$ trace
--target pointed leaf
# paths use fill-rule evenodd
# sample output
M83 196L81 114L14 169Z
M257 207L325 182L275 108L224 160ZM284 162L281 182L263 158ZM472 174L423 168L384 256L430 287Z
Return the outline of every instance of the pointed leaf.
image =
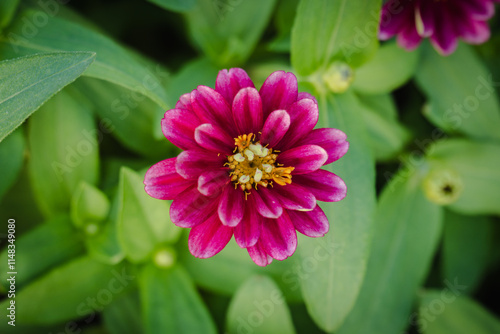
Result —
M59 52L47 54L29 56L0 62L0 96L0 142L53 95L80 76L95 59L95 53L89 52Z
M291 61L294 68L299 75L307 75L311 74L320 68L326 69L333 59L342 59L353 67L357 67L368 59L376 49L378 45L377 33L381 4L381 0L340 0L336 1L326 0L302 0L298 6L296 19L292 31L292 40Z
M328 203L320 203L331 224L329 233L323 238L304 238L299 241L298 251L301 261L298 268L314 268L312 273L299 276L304 297L309 313L321 329L331 332L337 329L353 307L365 274L375 203L375 162L365 138L366 133L360 104L351 92L340 95L320 97L320 108L324 113L320 115L320 127L331 127L340 129L346 133L350 146L349 150L343 158L327 166L327 169L335 173L343 179L347 186L347 197L340 202Z
M277 333L290 334L294 334L295 330L290 313L282 293L273 280L266 276L252 276L246 280L244 284L237 291L232 299L227 312L227 317L226 321L228 333L235 334L244 332L257 332L261 334L272 334Z
M157 268L152 265L147 265L141 273L139 286L141 295L143 320L146 333L180 333L178 334L204 333L209 334L217 332L215 325L208 311L190 278L183 268L179 266L168 269L161 269Z
M400 173L391 180L382 192L378 205L375 217L375 226L372 245L364 282L354 308L342 326L336 333L340 334L357 333L371 333L375 334L398 333L402 332L408 324L408 320L415 297L416 291L423 282L430 267L440 238L442 223L442 207L428 201L423 194L421 188L421 178L418 174L408 175Z

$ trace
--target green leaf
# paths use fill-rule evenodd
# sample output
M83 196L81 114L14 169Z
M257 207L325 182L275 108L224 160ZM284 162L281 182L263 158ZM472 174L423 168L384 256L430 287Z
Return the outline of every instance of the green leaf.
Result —
M72 220L74 225L81 228L85 226L88 223L99 223L106 219L108 215L110 207L110 203L106 195L97 188L85 182L81 182L72 197L70 211Z
M355 306L343 325L336 333L341 334L356 333L401 333L408 324L408 319L415 296L417 290L422 283L432 263L433 257L439 242L442 224L442 211L441 207L428 201L423 194L421 188L421 175L415 173L409 176L401 171L390 181L381 194L375 217L375 225L372 245L365 278Z
M130 169L123 167L120 172L119 196L118 223L118 235L119 241L126 256L131 262L139 262L144 261L159 244L167 241L172 242L178 238L181 229L177 227L170 221L169 211L170 203L166 201L158 200L151 197L144 191L143 177Z
M124 87L134 92L140 93L148 97L164 109L168 108L166 93L159 78L158 67L152 68L136 55L105 36L84 24L58 16L51 17L47 24L40 29L33 25L32 29L36 30L37 34L31 35L23 34L23 29L27 29L25 24L31 24L34 20L35 15L48 15L40 11L30 9L22 12L9 30L4 32L4 36L0 38L0 55L6 58L42 52L50 52L63 50L68 51L93 51L99 55L84 75L108 81Z
M445 290L441 291L430 290L425 292L421 298L418 323L422 333L429 334L447 334L451 333L456 334L493 334L500 333L500 322L498 318L472 299L465 296L457 296Z
M396 42L389 42L380 47L374 57L355 72L355 79L352 86L357 92L361 92L367 94L379 94L388 93L401 86L413 76L418 64L420 53L419 49L409 52L398 46Z
M249 277L257 274L270 276L275 280L284 294L286 299L291 302L301 302L302 300L299 281L294 272L294 263L293 258L283 261L274 261L269 265L263 268L255 265L249 256L247 250L241 248L233 241L229 242L227 246L217 255L207 259L199 259L193 256L188 250L187 239L180 242L181 248L179 252L179 257L180 261L185 267L196 284L208 290L221 294L229 296L233 295L245 281Z
M294 68L299 75L309 75L320 69L326 69L333 59L341 59L347 62L352 67L357 67L369 59L378 46L377 34L378 30L379 14L381 6L381 0L340 0L336 1L326 0L302 0L298 6L296 19L292 31L292 40L291 61Z
M141 273L139 285L141 296L144 325L147 333L177 333L182 334L201 333L208 334L217 332L215 325L208 311L190 278L183 268L178 266L168 269L161 269L157 268L152 265L147 265Z
M178 12L184 12L189 10L193 8L196 4L197 0L148 0L148 1L157 5L165 9Z
M109 305L102 312L104 323L109 334L143 334L144 330L142 325L140 303L139 295L135 289L120 296Z
M276 0L231 1L217 0L198 0L195 8L186 14L190 35L195 43L211 61L222 67L227 67L242 64L248 59L269 22Z
M366 133L360 103L351 92L340 95L320 96L319 103L321 112L318 127L338 128L346 133L350 146L348 151L344 157L325 168L338 175L345 181L348 191L347 197L338 203L320 203L331 224L330 231L324 238L303 238L299 240L298 252L300 256L298 266L299 270L304 271L306 267L310 273L299 275L304 298L309 313L319 327L328 332L334 331L338 328L353 306L364 278L370 240L370 236L375 206L375 162L365 139Z
M277 35L274 39L269 45L269 49L276 52L285 52L289 54L291 46L291 32L296 14L299 0L281 0L278 4L276 11L274 22L277 31Z
M82 78L75 83L78 89L88 97L88 102L94 105L94 110L101 119L100 128L103 133L111 133L126 147L133 151L145 156L157 159L165 158L165 152L171 151L174 146L162 135L160 139L155 138L155 129L160 129L161 134L161 119L163 116L164 110L154 103L144 95L138 94L131 91L110 83L92 78Z
M466 214L500 214L500 207L498 204L498 198L500 198L500 170L498 167L500 164L500 145L470 141L463 139L448 139L438 142L429 148L428 155L428 159L431 169L450 169L456 171L460 177L463 184L463 190L456 201L448 206L451 210Z
M456 132L480 139L500 139L500 106L491 76L469 45L461 44L455 53L446 58L439 55L428 45L424 50L422 60L416 74L417 83L426 95L432 107L427 109L424 115L437 126L448 132Z
M214 87L216 78L218 74L219 70L208 58L199 58L184 65L174 76L167 87L167 89L171 101L177 101L181 95L188 93L197 88L198 85L204 85Z
M21 236L15 241L16 257L16 287L20 289L28 283L42 274L55 267L83 253L84 249L82 242L76 231L72 226L69 217L63 215L53 218L29 231ZM8 271L6 267L8 262L8 249L6 248L0 253L0 266L2 269L0 273L1 283L6 287L7 285Z
M0 31L10 23L19 4L20 0L2 0L0 3Z
M95 53L87 52L59 52L49 54L29 56L0 62L0 72L2 76L0 80L0 141L2 140L43 104L47 100L57 92L80 76L95 59Z
M0 166L0 175L3 175L0 179L0 201L9 188L13 185L21 171L23 164L25 145L25 141L22 128L18 128L18 130L14 132L3 141L0 144L0 160L2 163Z
M467 286L467 293L472 294L480 282L489 262L490 253L493 248L493 222L487 216L465 216L445 210L445 219L442 258L442 278L448 280L459 279L460 283Z
M227 329L228 333L241 333L245 332L250 333L257 332L261 334L272 334L277 333L290 334L294 334L295 331L291 316L282 293L276 284L268 276L254 276L249 278L245 282L238 290L232 299L227 312Z
M67 89L58 94L42 107L29 121L28 134L31 157L29 164L30 175L36 199L42 212L48 217L60 212L65 212L69 210L71 198L80 182L85 181L91 184L96 184L98 179L99 165L97 132L92 115L88 107L80 100L74 98L71 90Z
M408 130L400 124L397 118L395 107L392 98L388 93L384 95L372 95L360 98L365 107L361 109L366 126L368 135L370 139L368 142L372 149L377 160L386 161L396 156L403 148L406 143L410 138L410 134Z
M50 324L88 316L83 320L88 323L95 318L96 312L101 310L115 298L132 286L135 276L130 269L123 266L111 266L105 265L84 256L58 267L39 279L35 281L20 291L16 291L16 305L23 306L16 308L16 322L30 324ZM3 310L7 307L10 299L5 299L0 305Z

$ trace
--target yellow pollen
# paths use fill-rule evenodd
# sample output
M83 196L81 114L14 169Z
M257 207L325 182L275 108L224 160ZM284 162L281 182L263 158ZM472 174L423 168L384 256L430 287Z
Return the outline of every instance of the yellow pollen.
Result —
M235 140L235 147L234 154L228 157L227 162L223 165L229 167L231 180L234 184L236 189L239 187L245 194L246 199L251 193L253 189L258 190L258 185L264 187L273 186L273 181L282 186L292 183L292 172L295 167L284 167L276 162L278 156L277 151L262 145L259 141L256 141L256 136L252 133L238 136Z

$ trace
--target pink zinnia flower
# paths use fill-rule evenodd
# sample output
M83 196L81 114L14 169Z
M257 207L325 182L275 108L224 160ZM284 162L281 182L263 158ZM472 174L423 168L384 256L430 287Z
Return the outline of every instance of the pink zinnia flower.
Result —
M342 179L329 171L319 169L324 165L334 162L345 154L349 145L343 131L327 128L313 130L318 120L318 108L316 100L309 93L298 93L297 80L293 74L280 71L272 73L258 92L245 70L237 68L219 71L215 90L206 86L200 86L189 94L182 95L175 108L166 112L162 121L162 129L166 138L184 151L176 157L159 162L149 169L145 177L145 190L150 196L165 200L173 200L170 211L171 219L178 227L191 228L188 242L191 253L198 258L208 258L222 250L234 234L237 245L246 249L255 263L261 266L271 263L272 259L283 260L292 255L297 247L296 230L310 237L321 237L329 231L329 224L326 216L317 204L317 200L330 202L342 200L346 194L346 186Z
M422 38L429 37L434 48L442 55L448 55L454 52L457 46L459 37L471 44L480 44L488 40L490 36L490 31L486 21L494 15L494 4L492 0L388 0L382 8L382 17L380 26L379 39L386 40L396 35L398 44L408 50L414 50L420 43Z

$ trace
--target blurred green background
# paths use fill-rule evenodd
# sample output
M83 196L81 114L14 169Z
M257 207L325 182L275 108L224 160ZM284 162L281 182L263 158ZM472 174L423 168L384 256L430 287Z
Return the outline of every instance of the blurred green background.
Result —
M381 0L139 0L111 1L1 0L0 9L0 333L385 333L500 333L499 285L500 275L500 107L498 97L500 77L500 27L497 16L491 22L492 37L479 47L461 44L453 55L441 58L427 42L411 53L399 48L394 40L379 44L376 34ZM291 258L260 269L234 241L212 259L196 259L187 250L187 232L170 223L168 202L147 197L142 184L144 173L151 164L177 155L180 151L164 138L159 124L165 110L172 108L180 95L202 84L214 87L218 70L237 66L246 69L258 87L273 70L293 71L299 79L299 89L316 95L320 110L319 127L339 128L346 133L351 146L347 155L327 168L345 179L349 193L342 202L321 204L331 223L330 233L319 239L300 237L297 252ZM15 219L15 298L9 297L8 236L8 219ZM8 324L10 300L16 300L16 327Z

